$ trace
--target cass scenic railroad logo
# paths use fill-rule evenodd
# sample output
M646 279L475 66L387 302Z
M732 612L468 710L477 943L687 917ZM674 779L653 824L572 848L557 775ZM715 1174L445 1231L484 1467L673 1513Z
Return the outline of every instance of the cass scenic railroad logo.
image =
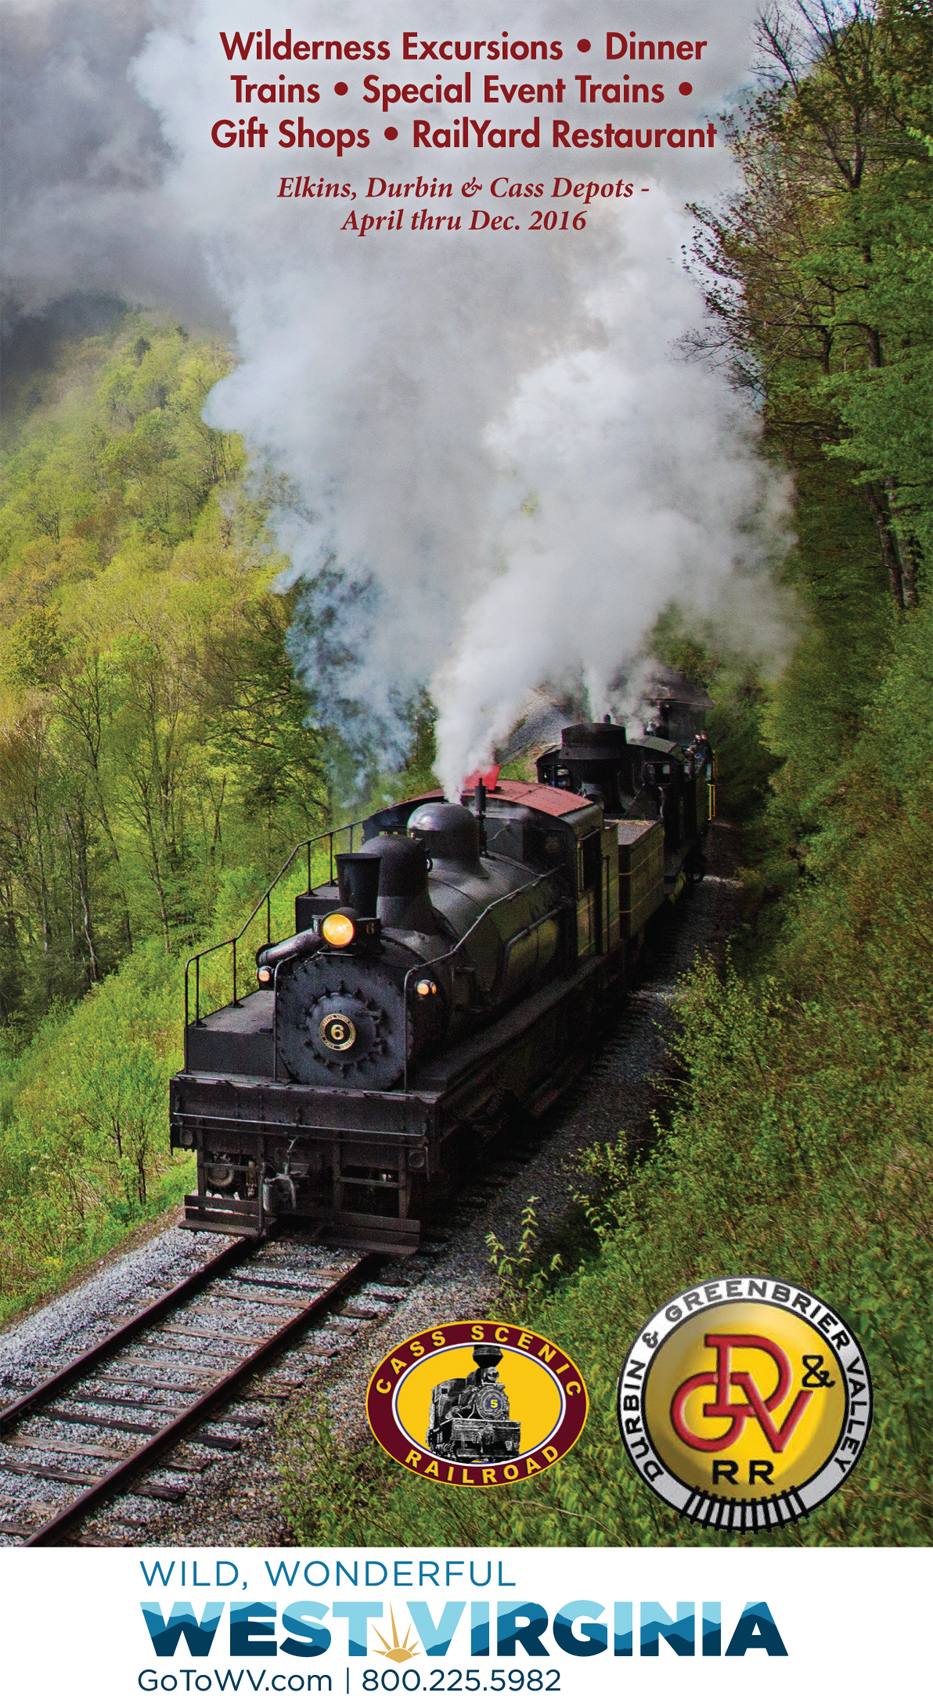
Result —
M374 1372L367 1392L367 1417L374 1436L388 1454L413 1473L445 1485L484 1487L528 1480L564 1457L582 1433L588 1410L587 1388L577 1367L557 1345L536 1332L490 1320L442 1324L411 1337L386 1356Z
M618 1414L623 1443L638 1473L662 1499L693 1521L712 1527L762 1532L804 1516L827 1498L849 1475L866 1444L872 1416L872 1389L864 1356L852 1332L820 1299L802 1288L761 1276L714 1279L676 1295L649 1320L629 1351L618 1383Z

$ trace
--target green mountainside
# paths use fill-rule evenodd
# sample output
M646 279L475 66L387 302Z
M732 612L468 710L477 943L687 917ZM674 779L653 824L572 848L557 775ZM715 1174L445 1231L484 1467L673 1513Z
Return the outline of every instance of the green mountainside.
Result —
M166 1084L180 1047L181 964L195 942L228 935L294 843L323 828L330 814L321 737L303 724L309 708L284 649L292 602L270 588L284 562L271 551L263 522L271 493L245 488L243 446L200 420L206 394L230 366L225 349L193 344L183 332L126 315L110 332L65 346L37 404L28 393L8 425L0 510L0 1192L0 1306L56 1283L74 1264L176 1195L183 1181L166 1155Z

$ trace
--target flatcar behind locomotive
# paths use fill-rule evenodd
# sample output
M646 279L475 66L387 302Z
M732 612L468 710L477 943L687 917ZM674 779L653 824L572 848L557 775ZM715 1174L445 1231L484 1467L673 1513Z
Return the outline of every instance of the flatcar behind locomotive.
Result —
M331 871L324 884L309 884L295 899L295 933L257 952L258 989L238 997L236 939L231 1001L206 1017L199 1012L202 954L187 965L186 1000L193 979L195 1011L186 1008L185 1066L171 1083L171 1146L197 1152L198 1190L186 1200L185 1226L260 1235L277 1219L298 1219L333 1243L406 1253L417 1249L424 1205L450 1189L512 1109L539 1113L578 1067L626 986L649 919L702 869L702 843L712 808L712 752L701 729L688 748L655 736L629 743L624 728L607 722L573 726L538 760L538 784L500 780L496 768L475 780L459 802L422 796L380 811L345 832L350 850L334 855L335 833L329 834Z

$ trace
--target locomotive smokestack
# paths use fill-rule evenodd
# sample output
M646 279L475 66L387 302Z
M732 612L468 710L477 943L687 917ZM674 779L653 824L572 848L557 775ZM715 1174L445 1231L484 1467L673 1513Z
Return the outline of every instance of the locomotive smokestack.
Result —
M481 778L475 786L474 794L475 810L479 828L479 846L480 854L484 855L487 850L486 827L486 786Z
M494 1367L502 1360L503 1354L499 1347L491 1343L482 1343L474 1347L473 1354L474 1359L479 1369Z

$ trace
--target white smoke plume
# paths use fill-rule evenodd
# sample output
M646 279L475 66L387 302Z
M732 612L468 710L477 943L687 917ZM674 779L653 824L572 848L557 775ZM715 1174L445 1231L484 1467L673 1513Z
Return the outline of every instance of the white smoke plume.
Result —
M449 793L513 723L529 690L547 681L585 680L594 711L611 700L612 677L636 655L644 633L671 596L705 614L727 613L760 653L781 643L780 617L761 570L783 535L785 491L755 457L754 426L715 374L679 359L674 344L700 317L700 297L679 263L690 222L679 210L689 195L710 196L732 181L726 149L573 151L548 146L552 114L590 125L623 120L621 107L578 103L574 75L622 76L575 47L582 30L600 47L608 28L650 38L708 39L701 61L687 64L693 94L676 93L684 66L647 66L646 81L664 80L665 104L624 110L624 122L705 125L747 80L756 0L633 0L623 20L610 0L596 0L585 15L567 0L515 5L418 0L403 19L390 0L268 0L195 0L158 17L115 107L127 135L140 120L139 97L161 120L158 145L147 132L146 170L135 199L122 180L110 252L114 286L140 274L140 257L168 231L162 254L151 256L150 293L158 294L179 248L176 294L196 293L202 266L235 334L239 363L208 404L211 423L243 433L255 457L282 475L291 493L276 522L304 595L294 650L322 718L336 719L349 739L378 724L388 755L399 758L406 734L404 706L427 682L439 709L439 770ZM398 84L435 75L399 61L402 28L426 38L562 40L560 66L471 63L475 93L489 70L507 80L568 81L565 106L541 109L541 149L413 150L410 120L427 109L397 104L388 114L361 100L364 73ZM262 27L315 39L389 40L392 61L351 65L321 62L299 74L321 83L321 105L296 109L310 123L368 128L367 149L218 149L209 138L214 118L296 116L294 108L236 106L220 35ZM458 215L466 226L474 206L519 214L520 232L386 231L364 237L340 228L348 213L398 208ZM581 206L548 198L556 173L575 181L632 182L632 196L597 200L580 232L530 231L531 210ZM355 200L278 199L280 176L298 171L353 185ZM369 178L413 182L419 177L453 183L452 199L366 200ZM126 161L115 136L91 147L98 254L108 254L103 158ZM492 177L544 184L541 200L492 201ZM44 192L65 258L76 236L52 193ZM472 117L515 124L514 110L473 104ZM21 266L26 275L39 238L24 217ZM315 616L326 602L340 607L339 625L322 634ZM470 177L484 185L474 200L459 193ZM280 73L248 63L251 80Z
M486 431L485 442L519 497L498 532L505 570L490 575L461 620L453 655L434 680L442 779L451 785L486 758L519 715L528 691L542 680L584 681L592 715L627 706L612 690L616 675L634 676L640 641L669 601L716 621L739 648L763 660L781 651L787 634L783 608L766 574L786 540L787 485L757 458L751 421L713 371L678 359L672 343L697 316L696 291L670 256L685 223L671 208L660 218L657 199L635 206L614 238L615 251L581 287L593 328L588 347L548 358L522 378L501 417Z

